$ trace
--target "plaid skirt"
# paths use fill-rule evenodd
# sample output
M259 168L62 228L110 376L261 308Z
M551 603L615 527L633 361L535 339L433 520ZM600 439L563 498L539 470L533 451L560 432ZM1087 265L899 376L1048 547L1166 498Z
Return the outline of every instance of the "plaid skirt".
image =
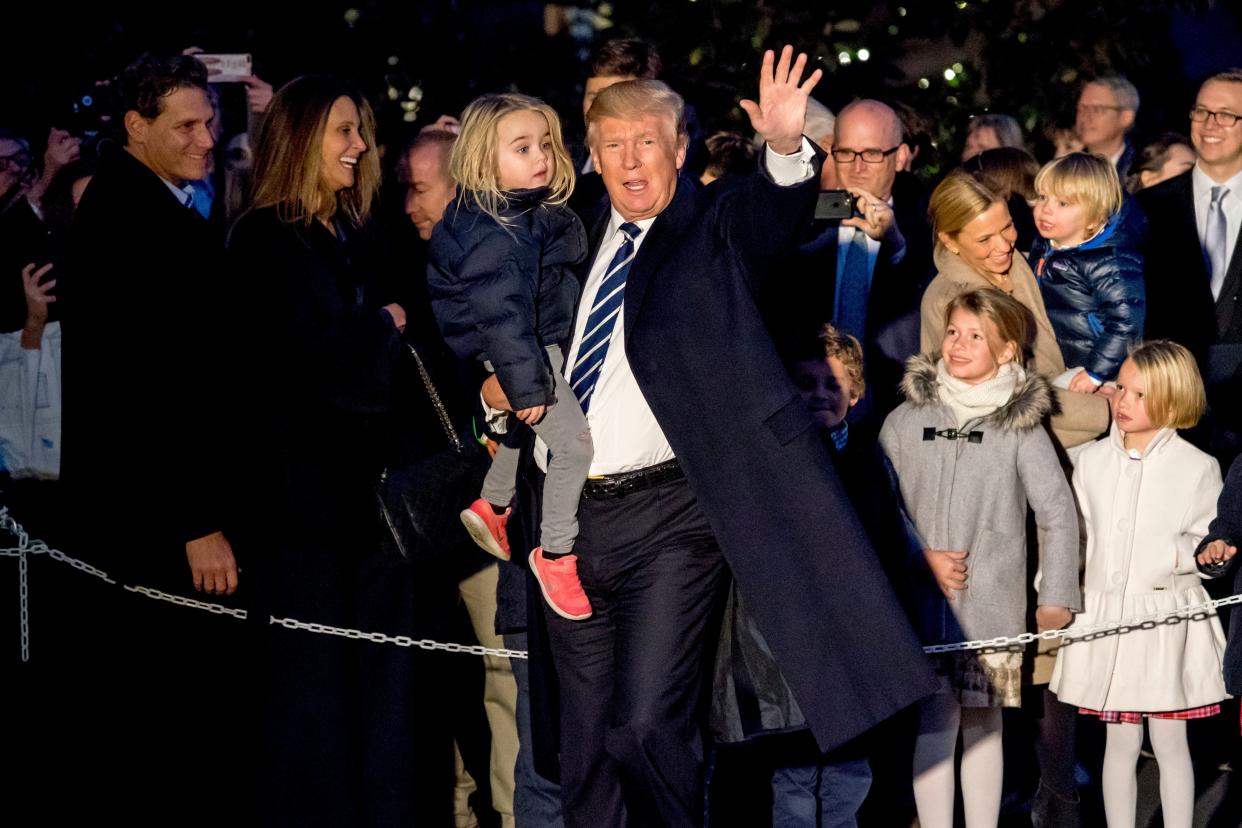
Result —
M1175 720L1191 720L1207 718L1219 714L1221 709L1219 704L1213 704L1185 710L1152 713L1125 711L1098 711L1085 708L1078 708L1079 714L1097 716L1102 722L1111 723L1141 724L1144 717Z

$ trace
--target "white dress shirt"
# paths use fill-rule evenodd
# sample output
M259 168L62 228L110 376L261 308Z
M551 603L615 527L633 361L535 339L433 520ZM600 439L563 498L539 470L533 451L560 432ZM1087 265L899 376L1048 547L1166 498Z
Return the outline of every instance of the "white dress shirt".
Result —
M615 321L606 356L598 377L587 416L593 442L594 458L588 474L598 476L642 469L674 458L674 453L632 373L625 350L624 336L625 310L623 306ZM609 264L625 240L619 229L625 219L613 208L611 216L579 301L579 310L564 369L566 377L571 373L589 313ZM805 137L798 152L788 156L777 155L769 146L766 150L766 166L774 181L780 186L792 186L808 179L815 173L812 164L814 151ZM658 216L633 222L644 231L635 239L636 257ZM546 470L546 445L538 441L535 456L540 466ZM573 398L556 404L577 404Z
M1230 192L1222 199L1222 207L1226 220L1226 265L1232 261L1242 223L1242 171L1222 183ZM1212 188L1222 185L1213 180L1196 164L1192 173L1193 198L1196 227L1201 246L1205 237Z

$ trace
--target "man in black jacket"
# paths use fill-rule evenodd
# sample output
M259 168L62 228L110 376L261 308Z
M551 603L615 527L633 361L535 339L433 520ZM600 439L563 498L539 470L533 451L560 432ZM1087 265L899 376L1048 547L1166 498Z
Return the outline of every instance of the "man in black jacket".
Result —
M64 272L59 282L64 334L62 479L66 494L67 552L102 567L121 582L172 591L227 595L237 590L240 571L224 529L230 527L228 501L247 474L237 466L231 412L240 404L232 344L247 335L230 312L246 301L244 291L228 289L221 240L193 207L189 182L203 178L212 142L205 66L190 57L143 57L127 68L118 80L123 144L104 147L99 170L84 194L70 234ZM66 667L91 677L91 700L108 714L92 718L79 742L104 752L84 761L109 795L100 814L122 802L162 800L163 804L236 808L240 787L224 798L204 794L204 774L225 760L215 751L239 745L227 739L192 739L195 733L231 736L241 724L241 625L200 612L178 609L100 585L88 661ZM109 753L132 730L173 736L157 748L131 750L122 768ZM229 787L246 779L236 774Z
M235 591L238 571L231 547L223 532L224 469L218 443L224 426L221 365L225 330L215 313L223 309L221 243L194 209L189 182L203 178L213 140L208 126L214 114L206 92L206 67L192 58L146 58L128 67L120 79L125 145L106 149L98 173L84 195L71 233L64 301L66 320L65 368L64 479L75 508L119 522L138 522L145 537L111 561L123 574L158 579L165 586L190 586L215 595Z
M920 296L932 273L931 234L926 221L926 197L909 174L898 174L911 155L898 116L889 106L875 100L856 100L838 114L832 156L838 182L856 197L854 218L814 222L795 255L785 266L790 272L763 295L763 306L772 331L810 328L829 322L859 339L868 357L867 382L873 397L851 411L852 424L877 423L898 403L897 391L906 358L918 351Z
M1194 167L1189 171L1139 193L1137 199L1148 219L1145 276L1148 312L1145 333L1148 338L1168 338L1187 346L1195 355L1207 380L1214 432L1212 448L1226 460L1238 451L1242 412L1238 397L1242 380L1242 364L1237 356L1242 349L1242 256L1238 244L1242 231L1242 86L1242 69L1231 69L1212 76L1202 84L1190 115L1191 141L1199 157Z

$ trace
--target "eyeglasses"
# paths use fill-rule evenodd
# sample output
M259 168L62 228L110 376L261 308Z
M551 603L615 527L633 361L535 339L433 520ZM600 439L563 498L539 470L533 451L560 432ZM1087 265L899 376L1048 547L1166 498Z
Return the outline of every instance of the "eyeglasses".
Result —
M0 169L9 169L24 170L28 168L32 161L32 157L28 152L20 151L9 155L0 156Z
M1190 120L1197 123L1206 123L1210 117L1215 119L1216 122L1220 127L1227 128L1233 127L1239 121L1240 115L1231 112L1219 111L1212 111L1202 107L1196 107L1189 112Z
M861 157L864 162L874 164L880 163L899 149L900 145L885 150L875 149L868 149L861 151L856 151L845 149L832 149L831 154L835 162L845 164L852 163L857 157Z
M1124 111L1126 107L1113 105L1085 104L1077 105L1077 113L1097 117L1113 111L1119 112Z

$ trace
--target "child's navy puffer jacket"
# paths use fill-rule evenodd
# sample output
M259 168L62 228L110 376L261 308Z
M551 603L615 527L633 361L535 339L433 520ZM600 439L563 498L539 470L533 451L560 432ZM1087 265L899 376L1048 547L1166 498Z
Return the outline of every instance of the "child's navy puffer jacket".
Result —
M1083 367L1098 380L1107 381L1115 378L1131 344L1143 336L1146 306L1141 237L1145 230L1145 220L1136 204L1128 198L1099 234L1079 246L1052 249L1047 239L1036 237L1029 259L1036 272L1046 309L1067 367Z
M508 192L509 206L502 214L504 226L478 208L473 199L459 192L432 233L428 269L428 287L435 315L447 343L461 359L489 360L514 411L555 402L552 374L544 347L564 344L569 337L580 285L570 269L585 257L587 244L585 231L577 216L565 207L542 204L549 191L544 188Z

